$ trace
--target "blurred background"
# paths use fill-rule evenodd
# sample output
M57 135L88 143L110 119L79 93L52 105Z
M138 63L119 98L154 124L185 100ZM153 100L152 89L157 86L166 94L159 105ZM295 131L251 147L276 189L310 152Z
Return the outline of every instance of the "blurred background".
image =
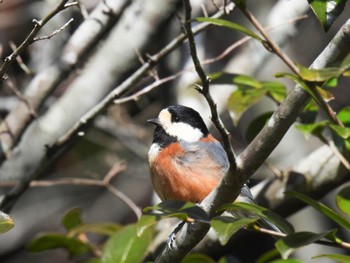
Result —
M116 98L129 96L152 84L155 80L175 76L173 80L160 85L143 95L124 103L104 106L91 124L81 126L79 136L75 136L58 151L51 147L76 124L84 121L81 116L101 103L109 92L118 87L148 61L148 55L155 55L182 32L181 21L183 16L182 1L142 0L85 0L60 12L39 31L38 36L48 36L58 29L62 29L49 38L33 42L7 70L6 79L0 82L0 118L1 123L0 191L2 195L8 194L16 183L30 178L36 180L24 193L19 195L9 213L16 223L14 229L0 236L0 262L12 263L23 262L73 262L62 249L39 253L26 252L25 246L37 233L64 231L60 221L66 211L75 207L81 208L85 222L114 222L125 224L137 221L135 211L125 202L124 195L141 209L156 202L149 178L147 158L147 152L152 140L153 129L146 120L155 117L162 108L171 104L182 104L193 107L200 112L210 127L210 111L205 101L192 87L199 80L194 72L186 41L159 61L154 69L148 71L143 78L119 92ZM267 0L263 1L247 1L248 7L292 60L308 67L322 51L349 16L350 10L346 9L326 34L310 9L306 0ZM196 36L196 44L207 73L224 72L249 75L261 81L280 81L290 90L295 84L283 79L276 80L274 76L277 72L290 71L282 62L254 41L245 39L243 35L227 29L212 26ZM51 0L3 0L0 4L0 56L2 61L19 46L34 27L33 19L39 20L47 16L59 2ZM300 132L292 127L268 160L268 164L260 168L249 183L252 187L262 181L276 178L276 171L290 171L300 164L324 144L313 138L306 140ZM260 101L244 113L236 125L232 120L233 114L227 110L228 97L237 88L232 84L214 84L210 87L226 126L230 131L234 148L238 155L252 139L250 132L252 122L259 116L276 108L276 104L267 98ZM331 229L329 222L317 220L318 224L313 223L315 215L311 208L293 215L290 219L298 230ZM214 15L225 1L216 0L192 0L193 16ZM330 104L337 111L349 104L349 79L340 79L338 87L332 91L336 99ZM240 262L254 262L246 250L231 244L226 250L235 255ZM332 249L328 247L310 246L297 255L307 263L312 255ZM122 195L117 195L97 183L112 171L117 171L110 182ZM225 19L252 28L239 10L233 10ZM322 112L316 115L305 115L301 121L326 118ZM258 241L263 237L249 234L246 242L251 246L251 239ZM92 179L95 185L86 182L72 179ZM61 184L49 183L63 179L67 181ZM273 247L273 240L267 240L269 246Z

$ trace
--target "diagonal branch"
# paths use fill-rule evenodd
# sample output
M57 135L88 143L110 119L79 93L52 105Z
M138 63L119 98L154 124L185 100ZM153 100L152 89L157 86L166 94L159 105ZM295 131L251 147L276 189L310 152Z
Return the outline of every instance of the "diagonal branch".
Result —
M310 95L300 87L296 86L281 104L261 131L242 153L236 158L237 166L236 174L227 174L220 183L200 205L210 214L214 214L217 209L222 204L234 201L239 194L241 187L264 162L281 140L310 99ZM179 262L195 245L199 243L209 230L209 226L199 223L195 223L190 226L186 226L179 232L175 241L177 245L171 250L167 246L159 257L159 262ZM312 65L313 68L322 68L334 63L341 62L350 51L350 20L348 20L338 32L329 44Z

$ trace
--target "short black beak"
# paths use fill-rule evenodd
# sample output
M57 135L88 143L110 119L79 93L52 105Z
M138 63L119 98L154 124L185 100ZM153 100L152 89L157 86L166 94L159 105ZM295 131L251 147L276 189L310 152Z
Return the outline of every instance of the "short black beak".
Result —
M150 122L152 124L159 126L161 125L159 118L153 118L146 121Z

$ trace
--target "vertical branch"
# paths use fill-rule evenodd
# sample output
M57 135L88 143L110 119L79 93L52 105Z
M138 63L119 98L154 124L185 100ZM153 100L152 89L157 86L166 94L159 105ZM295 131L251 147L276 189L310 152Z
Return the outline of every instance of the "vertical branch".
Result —
M189 0L184 0L185 17L184 28L189 42L190 54L192 58L196 71L202 83L202 87L197 86L197 90L204 96L208 103L211 111L213 123L220 133L223 140L224 147L228 157L231 169L236 167L235 157L233 149L230 141L229 134L222 121L218 113L216 105L210 93L209 88L210 78L206 74L202 66L198 57L197 52L195 41L191 26L191 16L192 8Z

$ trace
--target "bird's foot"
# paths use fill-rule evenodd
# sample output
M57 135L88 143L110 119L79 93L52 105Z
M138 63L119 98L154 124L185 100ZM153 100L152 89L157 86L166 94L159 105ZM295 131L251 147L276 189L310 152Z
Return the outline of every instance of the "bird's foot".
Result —
M170 250L172 250L176 249L177 245L176 247L176 236L177 234L186 222L184 221L180 223L173 231L169 236L167 242L167 244Z

